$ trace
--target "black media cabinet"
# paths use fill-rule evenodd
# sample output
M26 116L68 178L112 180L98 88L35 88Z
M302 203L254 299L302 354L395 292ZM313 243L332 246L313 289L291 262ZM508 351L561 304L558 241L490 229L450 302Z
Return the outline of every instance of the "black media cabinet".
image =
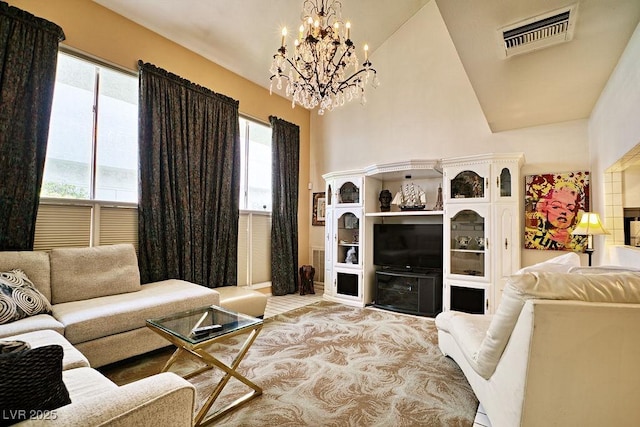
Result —
M376 275L376 297L373 306L398 312L433 317L442 311L442 273L437 271L431 272L419 272L384 270L377 270Z

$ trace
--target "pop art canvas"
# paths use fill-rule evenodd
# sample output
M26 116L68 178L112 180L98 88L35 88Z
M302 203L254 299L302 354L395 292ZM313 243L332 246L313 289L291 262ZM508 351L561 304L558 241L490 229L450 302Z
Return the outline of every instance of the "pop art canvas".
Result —
M589 172L582 171L553 174L531 175L525 177L525 228L524 245L525 249L556 250L583 252L586 247L587 236L574 236L570 234L578 223L582 214L589 210Z

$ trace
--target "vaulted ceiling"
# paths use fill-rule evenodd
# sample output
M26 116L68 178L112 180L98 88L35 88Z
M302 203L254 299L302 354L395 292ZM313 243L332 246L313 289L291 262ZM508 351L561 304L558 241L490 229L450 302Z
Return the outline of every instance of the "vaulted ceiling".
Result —
M640 0L634 0L551 0L431 0L436 2L490 127L494 132L551 123L588 118L602 90L640 19ZM279 40L281 27L298 25L302 0L135 0L93 0L98 3L156 32L238 74L264 87L269 88L269 66ZM573 39L569 42L504 59L500 53L500 40L498 29L572 4L577 5ZM375 50L430 0L342 0L342 16L353 21L352 33L357 43L369 43L371 51Z

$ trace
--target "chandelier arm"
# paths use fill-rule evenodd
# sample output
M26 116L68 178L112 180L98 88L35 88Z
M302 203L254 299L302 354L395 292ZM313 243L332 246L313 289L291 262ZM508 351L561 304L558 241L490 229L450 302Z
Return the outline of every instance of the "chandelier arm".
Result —
M347 45L340 56L340 58L336 63L335 58L338 51L337 47L333 51L332 57L327 59L326 63L331 65L331 69L327 68L326 71L332 71L328 74L330 77L327 86L320 94L323 99L327 89L333 87L333 83L335 79L336 74L341 67L340 66L344 59L347 55L352 49L352 45ZM318 78L319 74L317 68L319 66L319 62L314 49L314 58L316 62L316 75ZM335 94L337 93L335 90L331 89L331 92ZM317 79L318 83L319 88L319 82Z
M353 74L342 82L341 82L339 86L334 93L335 94L336 94L346 88L351 87L356 85L356 83L351 81L356 78L359 74L364 73L371 71L375 74L377 74L376 70L372 68L364 69L364 68L360 70Z
M348 53L352 50L353 50L353 45L347 45L347 46L343 51L339 61L338 60L337 66L333 61L335 57L335 53L337 52L337 48L336 51L334 53L333 57L331 59L332 65L337 69L339 64L340 64L347 54Z
M340 1L336 1L328 0L328 4L326 4L325 14L328 27L330 26L335 22L341 22L341 19L338 19L339 13L337 12L341 10L342 3ZM321 0L324 4L325 0ZM332 21L333 18L333 23Z
M295 71L305 82L308 82L310 79L306 77L302 74L291 60L291 59L287 57L283 57L290 66L291 70ZM286 74L279 73L279 76L285 78L289 81L289 76L285 75ZM276 77L275 73L271 78Z
M314 0L305 0L303 3L302 9L301 16L302 21L304 21L312 14L316 13L314 14L318 15L319 9L318 11L317 2ZM308 10L310 14L310 15L305 15L306 10L307 12L307 7L309 8Z

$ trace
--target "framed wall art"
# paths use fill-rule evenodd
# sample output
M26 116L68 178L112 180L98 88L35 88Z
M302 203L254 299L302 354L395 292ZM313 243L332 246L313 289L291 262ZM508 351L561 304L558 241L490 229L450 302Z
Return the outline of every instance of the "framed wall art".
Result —
M313 193L312 223L313 226L324 226L325 224L326 201L325 192L320 192L316 193Z
M572 236L571 233L579 221L582 214L589 210L589 171L579 171L577 172L555 173L535 175L525 176L525 228L524 245L525 249L559 250L583 252L586 247L587 236Z

